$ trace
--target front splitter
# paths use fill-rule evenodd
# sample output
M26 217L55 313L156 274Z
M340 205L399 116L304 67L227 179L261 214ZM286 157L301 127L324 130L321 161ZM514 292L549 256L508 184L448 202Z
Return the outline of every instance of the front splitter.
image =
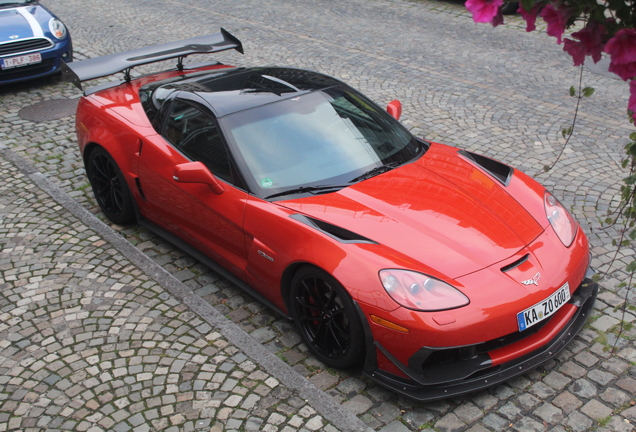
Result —
M405 379L376 368L372 370L363 369L363 374L380 384L398 393L418 401L431 401L461 395L483 389L508 380L531 370L559 354L569 342L573 340L585 323L593 308L599 288L598 284L590 279L585 279L582 284L589 294L586 299L582 299L580 306L570 321L550 342L538 349L524 356L511 361L479 372L476 377L437 385L420 385L414 381Z

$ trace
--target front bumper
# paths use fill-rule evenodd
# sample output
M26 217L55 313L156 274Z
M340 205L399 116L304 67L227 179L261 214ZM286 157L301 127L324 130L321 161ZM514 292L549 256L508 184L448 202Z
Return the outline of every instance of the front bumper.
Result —
M587 277L578 287L567 304L556 314L532 332L517 333L498 340L470 346L439 349L423 348L414 354L409 361L409 365L404 365L376 341L371 346L373 353L368 353L363 373L371 379L403 395L419 401L426 401L446 398L471 392L497 384L524 373L554 357L572 340L584 325L593 307L599 288L598 284ZM379 369L375 361L376 349L384 355L403 373L411 379L405 379ZM439 359L433 364L426 363L432 358Z
M63 61L70 62L73 58L72 39L68 38L58 42L53 47L40 51L42 58L42 62L34 64L7 69L0 69L0 84L9 84L45 77L59 72ZM5 56L7 58L21 55L21 53L17 53Z

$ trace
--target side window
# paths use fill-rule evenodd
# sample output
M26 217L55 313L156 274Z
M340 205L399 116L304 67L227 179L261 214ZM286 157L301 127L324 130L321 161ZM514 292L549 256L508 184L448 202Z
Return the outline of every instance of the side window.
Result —
M201 161L216 176L227 181L231 182L230 165L228 155L215 122L212 117L194 106L177 99L173 104L162 135L187 157L194 161Z

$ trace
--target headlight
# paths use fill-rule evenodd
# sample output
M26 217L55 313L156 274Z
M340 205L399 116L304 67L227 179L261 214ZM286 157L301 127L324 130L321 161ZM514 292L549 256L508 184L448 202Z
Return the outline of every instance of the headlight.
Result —
M544 198L545 209L547 218L562 243L567 247L571 245L575 237L577 231L578 225L573 217L553 195L546 191Z
M49 21L49 28L54 37L61 40L62 39L66 36L67 32L66 28L62 22L57 19L53 18Z
M457 289L446 283L421 273L406 270L392 269L386 269L380 271L379 275L383 286L389 295L399 304L409 309L424 311L438 311L461 307L469 304L469 299Z

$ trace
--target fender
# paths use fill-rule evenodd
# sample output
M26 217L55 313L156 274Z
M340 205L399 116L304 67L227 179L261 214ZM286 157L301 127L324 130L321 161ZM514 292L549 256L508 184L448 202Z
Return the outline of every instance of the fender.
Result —
M80 150L86 167L86 165L91 149L95 146L101 146L112 156L124 175L131 191L135 191L134 179L138 172L138 165L137 158L143 144L143 138L149 134L157 134L152 128L146 128L137 126L133 127L118 116L110 114L104 115L98 112L103 111L111 111L97 101L91 98L81 98L76 121L76 127Z

